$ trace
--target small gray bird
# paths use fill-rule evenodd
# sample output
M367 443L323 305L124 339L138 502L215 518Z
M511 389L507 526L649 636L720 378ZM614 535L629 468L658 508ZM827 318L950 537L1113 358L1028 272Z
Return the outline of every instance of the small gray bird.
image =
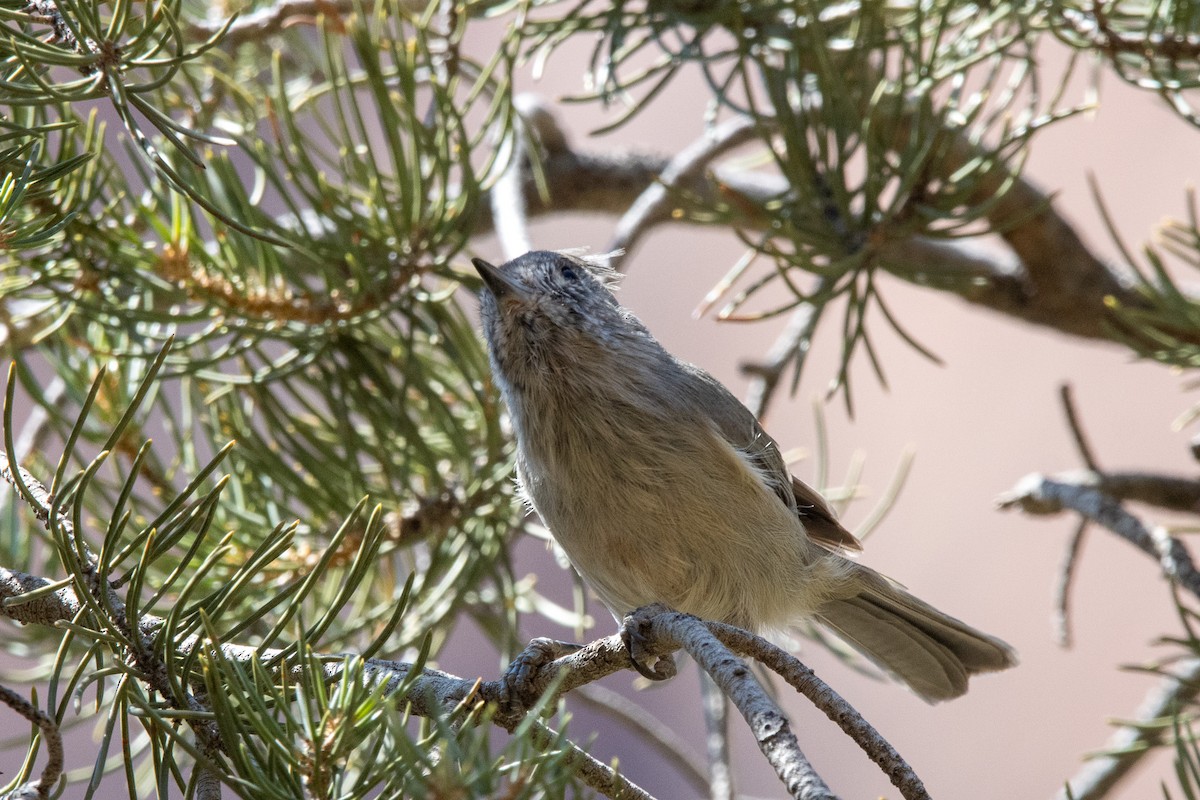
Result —
M804 617L817 620L930 703L963 695L970 675L1012 667L1017 662L1012 648L919 600L886 577L843 556L862 547L839 523L818 493L789 474L777 445L747 408L707 372L674 358L611 293L612 274L597 264L567 253L530 252L499 267L473 259L484 284L480 309L494 375L510 412L517 442L517 474L522 491L580 574L617 618L656 601L683 612L756 631L781 630Z

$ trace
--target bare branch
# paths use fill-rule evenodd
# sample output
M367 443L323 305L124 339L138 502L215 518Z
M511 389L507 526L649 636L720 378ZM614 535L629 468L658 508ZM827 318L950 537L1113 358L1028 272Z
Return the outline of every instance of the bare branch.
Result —
M1056 473L1053 480L1077 486L1093 488L1119 501L1133 501L1173 511L1196 514L1200 514L1200 481L1191 478L1139 472L1115 472L1111 473L1081 470Z
M746 406L761 420L765 420L767 409L789 364L793 364L793 388L798 380L811 345L822 308L807 302L801 304L793 313L788 323L760 363L742 363L741 371L753 377L747 390ZM813 293L820 293L826 283L823 279L818 281Z
M881 769L906 800L928 800L929 796L921 780L907 763L882 735L831 687L794 656L768 641L737 628L719 623L708 623L709 629L725 644L735 652L751 657L778 674L841 728Z
M1072 387L1069 383L1065 383L1060 386L1060 398L1063 405L1067 423L1071 431L1081 458L1088 469L1099 473L1100 469L1084 431L1074 403Z
M544 750L554 746L566 745L570 750L567 761L590 787L608 797L623 800L655 800L655 798L639 786L618 773L611 767L602 763L568 740L558 740L556 734L545 725L538 723L531 730L531 735L535 744Z
M46 746L48 757L47 762L38 781L24 784L4 796L3 800L47 800L62 776L64 764L64 749L60 730L56 721L25 698L5 686L0 686L0 700L39 728Z
M636 611L626 618L626 624L635 627L641 636L682 647L709 674L725 696L731 700L746 721L760 748L791 796L797 800L833 800L835 796L813 768L801 750L787 718L753 677L743 662L736 658L709 630L704 622L693 616L671 611L660 605L652 605Z
M1060 478L1051 478L1038 474L1032 474L1022 479L1011 491L997 498L997 505L1003 509L1018 508L1028 514L1047 515L1072 510L1115 533L1158 561L1165 576L1200 598L1200 577L1187 550L1181 542L1160 527L1150 529L1121 506L1119 500L1085 482L1066 482Z
M672 217L671 200L685 183L695 183L703 178L705 169L713 159L760 135L757 122L749 117L735 117L710 131L703 138L680 151L663 169L656 182L646 188L629 207L618 222L614 236L608 246L610 267L617 269L626 254L635 247L639 239L652 225Z
M1056 586L1055 621L1056 637L1061 647L1069 648L1071 644L1070 614L1070 593L1080 554L1086 538L1088 523L1086 518L1081 518L1080 524L1069 541L1063 557ZM1084 430L1074 402L1072 388L1067 382L1060 386L1060 397L1068 425L1081 458L1089 470L1099 473L1099 465Z
M1079 559L1085 539L1088 522L1087 518L1081 518L1079 525L1068 542L1060 568L1055 590L1055 613L1054 620L1056 637L1060 647L1069 648L1072 642L1070 622L1070 593Z

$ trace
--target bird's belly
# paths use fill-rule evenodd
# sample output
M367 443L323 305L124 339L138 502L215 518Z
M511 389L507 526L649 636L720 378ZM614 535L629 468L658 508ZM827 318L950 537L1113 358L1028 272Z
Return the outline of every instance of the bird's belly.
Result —
M754 629L781 627L815 610L837 586L837 560L810 544L798 518L762 482L733 449L720 440L703 454L704 461L644 453L637 463L641 469L619 471L603 476L560 463L557 470L536 470L540 479L531 481L525 469L521 476L523 489L572 563L616 617L652 602L661 602L677 610Z

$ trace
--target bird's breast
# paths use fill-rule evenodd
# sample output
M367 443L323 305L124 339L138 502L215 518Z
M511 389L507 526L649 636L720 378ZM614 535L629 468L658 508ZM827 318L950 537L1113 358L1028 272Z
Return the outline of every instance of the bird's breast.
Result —
M518 474L523 491L578 571L617 616L651 602L663 602L679 610L750 627L785 624L805 604L804 586L812 583L814 555L799 520L762 481L760 474L704 420L679 411L668 414L648 414L632 405L616 401L604 407L589 401L518 422Z

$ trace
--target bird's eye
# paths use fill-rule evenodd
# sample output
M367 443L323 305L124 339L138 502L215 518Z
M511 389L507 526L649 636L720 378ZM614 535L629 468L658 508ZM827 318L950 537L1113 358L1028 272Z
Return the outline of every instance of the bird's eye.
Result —
M561 266L561 274L563 278L573 281L577 279L577 274L574 268L568 265Z

